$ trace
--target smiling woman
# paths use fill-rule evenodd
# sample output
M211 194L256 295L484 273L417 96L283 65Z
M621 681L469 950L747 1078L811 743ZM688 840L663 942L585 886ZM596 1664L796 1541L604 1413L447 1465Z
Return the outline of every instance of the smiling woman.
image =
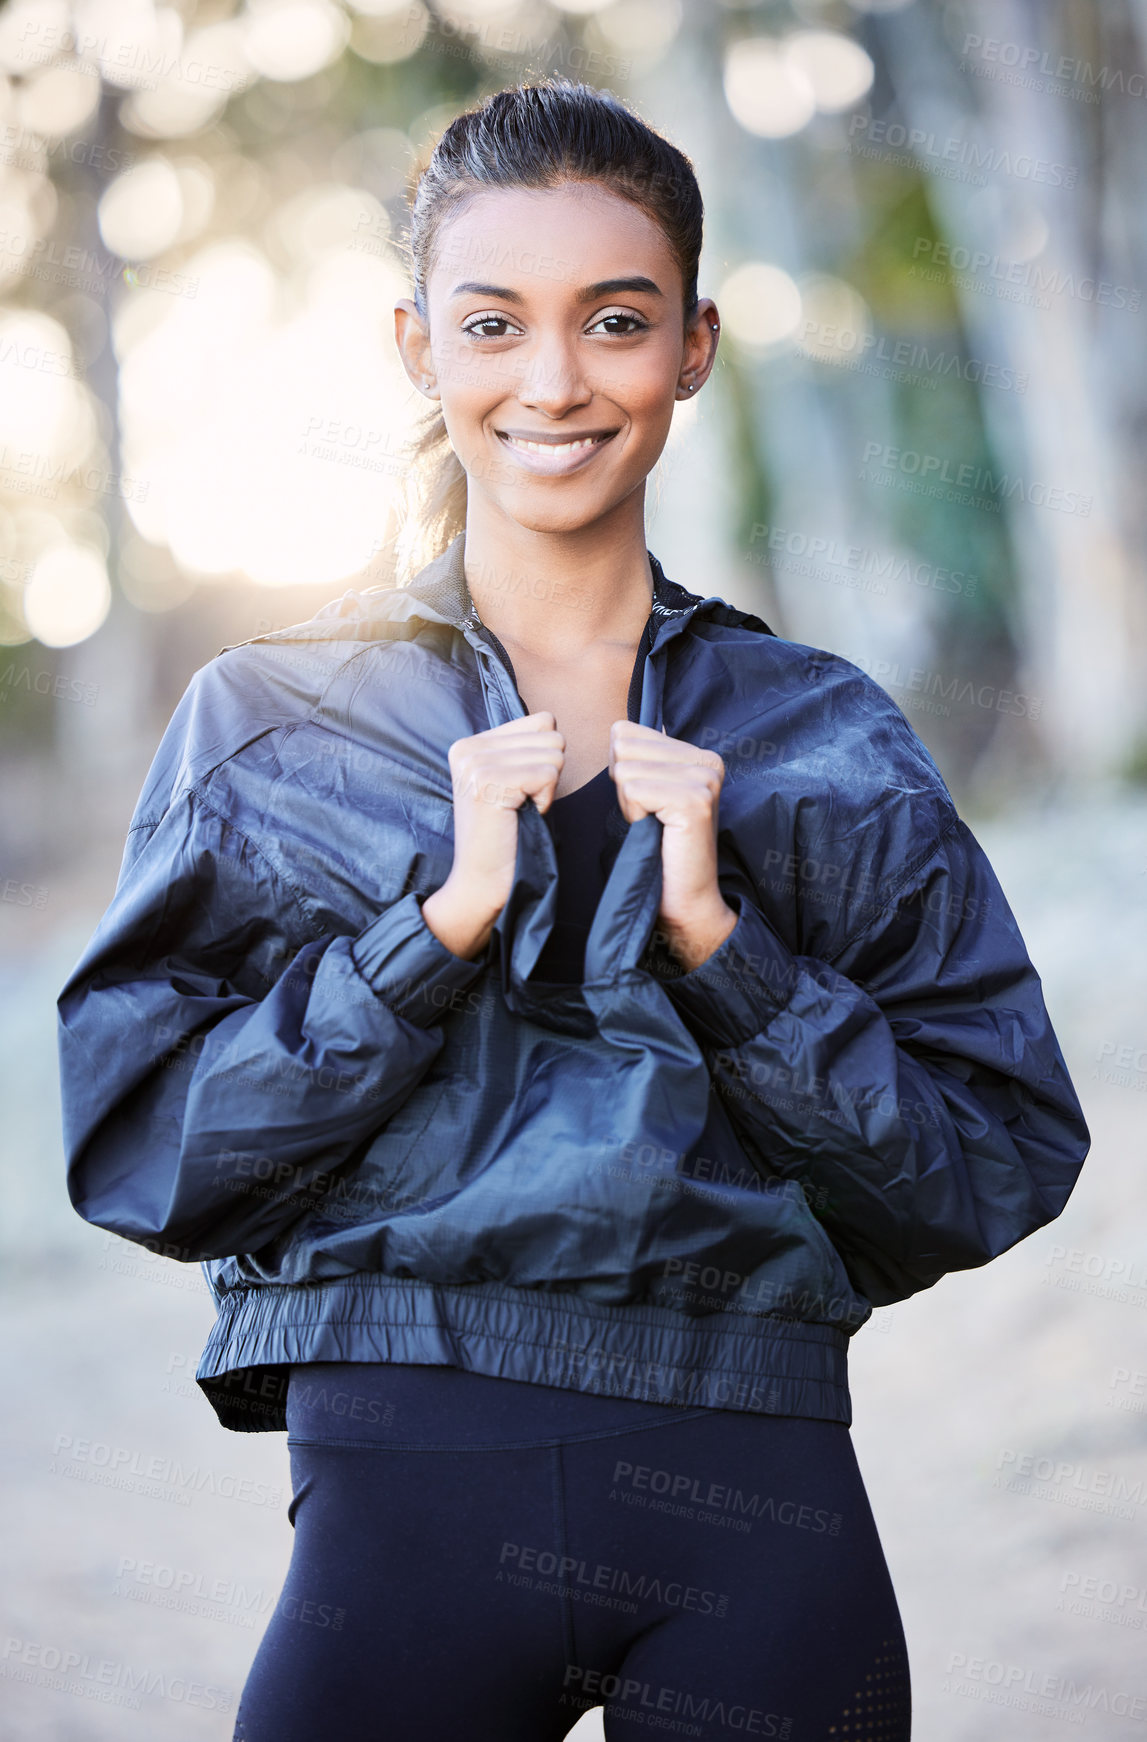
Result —
M396 338L410 379L441 408L425 440L428 450L444 436L447 469L460 468L464 479L465 577L478 612L509 657L530 725L543 731L557 719L563 760L554 796L564 798L610 761L627 732L626 702L634 658L651 605L651 574L644 537L644 483L664 449L675 403L695 391L713 367L719 329L716 306L695 291L702 205L687 164L664 140L648 147L646 164L624 147L621 105L598 98L604 132L594 178L570 158L557 165L534 152L533 168L504 161L495 182L460 181L445 137L420 187L414 209L415 297L396 305ZM453 948L465 939L442 919L449 899L443 894L425 917ZM459 532L457 501L438 529L439 548ZM581 607L556 609L552 600L576 579ZM497 261L500 282L468 276L476 261ZM514 150L529 157L531 116L528 108ZM508 129L495 101L485 116L491 135ZM535 577L529 593L506 583L513 574ZM691 778L705 784L705 761L693 753ZM622 807L627 822L642 814L635 793ZM534 126L544 125L544 98L535 93L536 110ZM713 948L720 925L707 924L703 942ZM726 917L710 902L709 921Z
M427 546L406 587L345 594L311 621L227 648L192 679L140 797L113 905L60 996L62 1080L71 1201L92 1222L206 1266L220 1313L197 1377L227 1427L289 1429L295 1539L289 1574L244 1688L235 1736L245 1741L550 1742L601 1705L608 1742L637 1742L654 1722L699 1737L908 1738L911 1693L899 1610L849 1434L848 1342L873 1310L993 1258L1061 1212L1089 1140L1024 944L992 871L906 718L855 665L775 636L758 617L673 582L644 543L645 488L673 418L712 370L720 319L697 289L702 200L685 156L609 94L559 80L500 92L447 127L417 187L411 229L413 294L394 309L401 362L435 408L414 458L430 477L415 527Z

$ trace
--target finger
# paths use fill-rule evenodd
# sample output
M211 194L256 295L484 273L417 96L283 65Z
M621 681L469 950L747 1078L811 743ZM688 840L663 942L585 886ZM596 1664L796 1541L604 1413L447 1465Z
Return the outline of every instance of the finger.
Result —
M664 727L656 731L627 721L616 722L611 730L611 752L621 757L630 757L663 764L667 761L699 764L716 770L724 768L723 759L714 751L702 748L685 740L673 738Z
M534 731L554 730L556 726L556 717L550 710L539 710L532 713L509 720L496 727L488 729L493 733L504 735L510 735L517 731Z
M617 720L614 724L619 731L631 734L636 737L645 737L658 742L664 736L669 737L668 730L664 725L655 728L625 717Z
M619 787L617 794L618 805L622 815L627 824L632 824L648 813L646 808Z
M562 758L566 743L563 733L540 731L531 735L520 734L482 746L479 754L483 760L498 762L522 757L533 759L541 756Z
M459 744L453 747L449 759L452 767L501 767L520 759L535 760L540 757L557 758L559 764L564 759L565 743L564 735L556 731L539 731L527 734L519 733L499 739L492 734L481 741L471 740L468 745Z
M624 782L637 778L660 779L682 789L692 786L703 788L716 796L724 782L724 767L719 761L701 760L701 753L692 758L642 755L629 750L616 758L616 778Z
M611 740L624 741L646 739L652 742L662 742L662 732L623 717L611 723Z
M663 821L672 820L687 827L710 827L717 814L717 788L709 781L682 782L678 780L667 780L654 774L634 772L627 775L623 772L619 778L619 792L628 803L637 803L644 809L660 815Z
M461 797L485 797L485 802L495 802L488 796L492 793L533 795L547 787L555 788L563 760L554 754L535 756L519 755L513 758L486 758L458 769L454 776L457 795Z

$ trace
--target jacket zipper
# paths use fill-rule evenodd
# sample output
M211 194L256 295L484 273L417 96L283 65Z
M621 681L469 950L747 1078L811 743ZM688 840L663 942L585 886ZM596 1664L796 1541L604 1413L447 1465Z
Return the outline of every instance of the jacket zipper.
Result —
M652 608L643 629L636 653L627 696L627 718L635 723L639 718L641 694L645 662L651 653L656 636L654 613ZM476 619L457 621L456 626L465 633L469 628L491 649L495 650L507 671L524 716L530 711L518 688L515 670L507 650L493 631Z
M479 622L475 622L472 626L477 634L489 646L494 648L506 668L516 695L522 707L523 715L529 712L526 704L518 689L516 675L510 656L504 646L494 632Z

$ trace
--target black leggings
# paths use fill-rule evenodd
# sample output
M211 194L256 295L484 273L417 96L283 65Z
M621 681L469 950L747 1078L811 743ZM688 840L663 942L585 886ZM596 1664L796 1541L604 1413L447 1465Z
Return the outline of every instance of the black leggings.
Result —
M287 1403L295 1537L288 1576L244 1688L234 1736L246 1742L544 1742L565 1736L586 1709L602 1705L607 1742L646 1742L655 1734L730 1742L743 1735L811 1742L905 1742L910 1734L910 1694L904 1635L891 1581L847 1427L833 1422L708 1409L680 1409L538 1387L446 1369L347 1364L293 1368Z

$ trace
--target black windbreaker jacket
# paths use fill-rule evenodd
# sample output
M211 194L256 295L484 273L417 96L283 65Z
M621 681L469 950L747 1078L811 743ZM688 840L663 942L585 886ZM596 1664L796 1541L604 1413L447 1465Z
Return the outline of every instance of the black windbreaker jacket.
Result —
M522 1380L659 1401L850 1420L846 1344L872 1310L995 1257L1062 1211L1088 1149L1088 1134L1019 931L996 879L927 752L885 692L848 661L777 637L755 616L671 583L651 555L655 594L629 716L722 755L718 879L738 924L708 962L677 975L657 944L661 822L648 815L627 829L587 940L585 985L547 984L530 975L555 915L556 862L548 827L531 799L521 808L514 888L482 958L458 959L428 929L419 910L452 865L451 742L527 712L500 644L479 621L464 578L462 535L407 588L347 592L310 622L226 648L195 673L163 737L134 814L114 899L58 999L64 1128L71 1202L87 1221L182 1260L203 1262L219 1313L197 1375L223 1423L240 1431L284 1427L282 1369L296 1361L438 1362Z

